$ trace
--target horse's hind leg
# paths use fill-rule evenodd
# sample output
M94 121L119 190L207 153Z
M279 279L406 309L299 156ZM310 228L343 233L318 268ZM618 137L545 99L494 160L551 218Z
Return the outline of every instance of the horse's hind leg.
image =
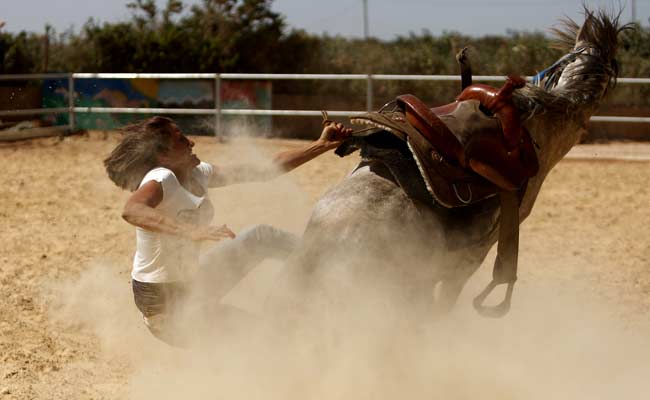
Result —
M459 296L468 280L476 271L480 267L482 260L477 260L464 258L453 267L454 272L443 276L438 283L436 299L435 300L435 313L447 313L453 308L457 301Z

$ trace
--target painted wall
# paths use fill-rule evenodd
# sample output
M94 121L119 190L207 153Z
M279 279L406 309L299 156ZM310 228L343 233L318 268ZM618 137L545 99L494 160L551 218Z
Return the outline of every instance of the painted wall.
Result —
M214 80L124 79L76 79L75 84L76 99L74 104L79 107L147 107L170 108L206 108L210 109L215 107ZM224 109L270 109L272 104L272 87L270 82L244 81L226 81L221 84L221 104ZM150 116L143 114L124 114L78 113L76 117L76 124L79 129L111 130ZM44 80L42 88L42 107L68 107L68 79ZM196 134L213 134L215 121L214 116L171 115L185 132ZM271 128L271 117L223 117L224 134L228 134L227 130L230 124L238 122L253 123L259 131L266 135ZM68 114L44 116L48 123L59 125L68 124Z

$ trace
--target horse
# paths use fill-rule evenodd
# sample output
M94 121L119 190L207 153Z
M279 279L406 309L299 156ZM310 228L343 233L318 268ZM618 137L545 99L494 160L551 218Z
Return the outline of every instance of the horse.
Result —
M406 309L445 312L453 308L468 279L476 272L494 244L515 247L515 262L519 236L500 238L499 229L505 209L497 194L460 207L446 207L435 200L426 205L427 189L422 181L422 167L409 156L390 161L397 147L401 155L413 153L394 128L375 114L351 120L370 125L370 134L357 135L356 139L362 151L362 161L344 180L325 193L317 202L307 224L300 246L289 258L271 303L278 305L304 308L309 303L327 301L346 307L353 303L371 297L375 308L380 298L383 305L399 313ZM531 82L520 83L510 90L518 121L529 134L536 158L535 168L518 192L514 210L517 226L530 215L544 181L551 170L584 135L588 121L617 80L618 69L616 54L619 34L629 26L619 24L619 17L604 12L586 10L582 26L570 19L563 20L563 27L554 30L558 45L567 53L548 68L537 74ZM510 280L506 300L492 310L480 304L499 281L495 280L475 301L474 307L485 316L504 316L510 307L514 275ZM497 118L478 106L474 112L482 118ZM458 106L477 100L460 98L454 103ZM463 75L463 86L467 86L467 67Z

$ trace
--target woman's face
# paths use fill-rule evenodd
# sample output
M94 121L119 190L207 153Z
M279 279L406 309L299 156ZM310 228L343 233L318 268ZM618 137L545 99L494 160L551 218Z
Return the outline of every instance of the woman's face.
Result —
M174 123L171 127L172 131L170 149L159 156L159 160L162 165L173 170L190 170L199 165L200 161L198 157L191 151L194 146L194 142L186 137Z

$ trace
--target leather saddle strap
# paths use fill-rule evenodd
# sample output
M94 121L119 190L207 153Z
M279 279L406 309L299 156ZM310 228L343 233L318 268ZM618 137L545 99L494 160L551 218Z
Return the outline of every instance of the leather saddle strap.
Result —
M508 283L517 281L518 252L519 246L519 193L516 191L500 191L499 195L501 204L499 233L497 251L497 257L495 261L493 273L493 279L499 283Z
M519 193L516 191L501 191L500 195L501 207L497 256L494 264L493 275L493 279L487 286L473 301L473 305L479 314L486 317L497 318L502 317L508 313L510 307L514 284L517 279L518 251L519 237ZM498 284L508 284L505 296L501 303L494 306L484 306L483 304L486 298Z

